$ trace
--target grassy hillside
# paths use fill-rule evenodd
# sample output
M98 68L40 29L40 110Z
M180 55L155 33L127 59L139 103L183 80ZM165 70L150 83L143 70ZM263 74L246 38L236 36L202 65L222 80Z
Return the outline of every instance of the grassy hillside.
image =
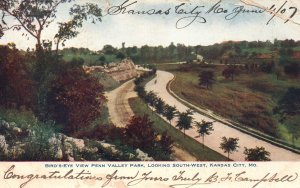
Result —
M100 83L104 86L105 91L110 91L118 87L119 85L120 87L120 83L104 73L99 72L97 73L93 73L93 77L94 76L99 79Z

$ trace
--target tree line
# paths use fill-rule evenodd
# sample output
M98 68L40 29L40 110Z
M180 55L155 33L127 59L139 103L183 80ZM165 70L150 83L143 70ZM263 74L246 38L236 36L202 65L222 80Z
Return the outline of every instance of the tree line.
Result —
M191 129L194 124L197 129L199 136L197 137L202 137L203 149L204 145L205 136L209 135L214 131L213 126L214 122L205 121L203 120L200 122L194 121L192 116L194 112L189 109L184 112L179 112L175 106L171 106L167 104L159 97L152 91L146 93L143 82L148 78L156 74L156 70L152 69L150 72L146 72L139 77L135 79L135 90L138 94L138 96L144 100L150 107L150 108L154 109L157 114L165 117L168 121L171 128L172 120L177 117L177 121L175 126L180 130L183 130L183 137L186 137L185 131ZM244 152L245 160L250 161L270 161L270 152L266 151L264 147L257 147L255 148L245 148ZM222 137L222 141L220 147L227 155L229 161L230 159L230 154L238 150L238 138L230 138Z

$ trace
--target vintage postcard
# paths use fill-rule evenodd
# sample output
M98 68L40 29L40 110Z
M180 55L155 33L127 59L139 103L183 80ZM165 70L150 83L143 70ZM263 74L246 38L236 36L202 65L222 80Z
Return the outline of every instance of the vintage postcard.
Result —
M174 188L205 187L300 187L300 9L300 1L294 0L93 0L0 0L0 188L98 187L169 187Z

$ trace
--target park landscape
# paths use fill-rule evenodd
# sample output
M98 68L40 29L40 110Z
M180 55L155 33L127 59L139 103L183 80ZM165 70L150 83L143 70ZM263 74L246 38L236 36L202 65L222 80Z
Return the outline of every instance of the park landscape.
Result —
M4 1L0 3L0 10L3 16L0 28L0 36L5 38L7 33L16 32L28 37L35 42L35 48L19 49L14 40L5 44L0 41L0 161L7 161L296 161L300 160L300 84L300 41L292 38L268 40L229 40L207 45L200 44L192 45L172 42L167 45L150 45L146 43L140 46L127 46L126 42L120 41L121 47L105 44L97 50L81 47L65 46L69 40L74 39L80 34L80 29L86 24L101 24L103 10L96 4L73 4L70 10L70 19L65 22L58 22L58 28L52 40L43 40L42 36L48 26L56 22L56 12L59 5L72 2L61 0L37 1L35 5L30 1Z

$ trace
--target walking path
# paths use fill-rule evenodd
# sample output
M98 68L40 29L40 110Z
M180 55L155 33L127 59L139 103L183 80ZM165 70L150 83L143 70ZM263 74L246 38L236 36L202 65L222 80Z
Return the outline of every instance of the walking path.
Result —
M106 94L108 101L107 105L108 107L111 121L115 126L120 127L125 127L129 122L131 118L134 114L129 104L129 98L133 98L138 96L134 90L134 82L133 80L129 80L114 90L107 93Z

